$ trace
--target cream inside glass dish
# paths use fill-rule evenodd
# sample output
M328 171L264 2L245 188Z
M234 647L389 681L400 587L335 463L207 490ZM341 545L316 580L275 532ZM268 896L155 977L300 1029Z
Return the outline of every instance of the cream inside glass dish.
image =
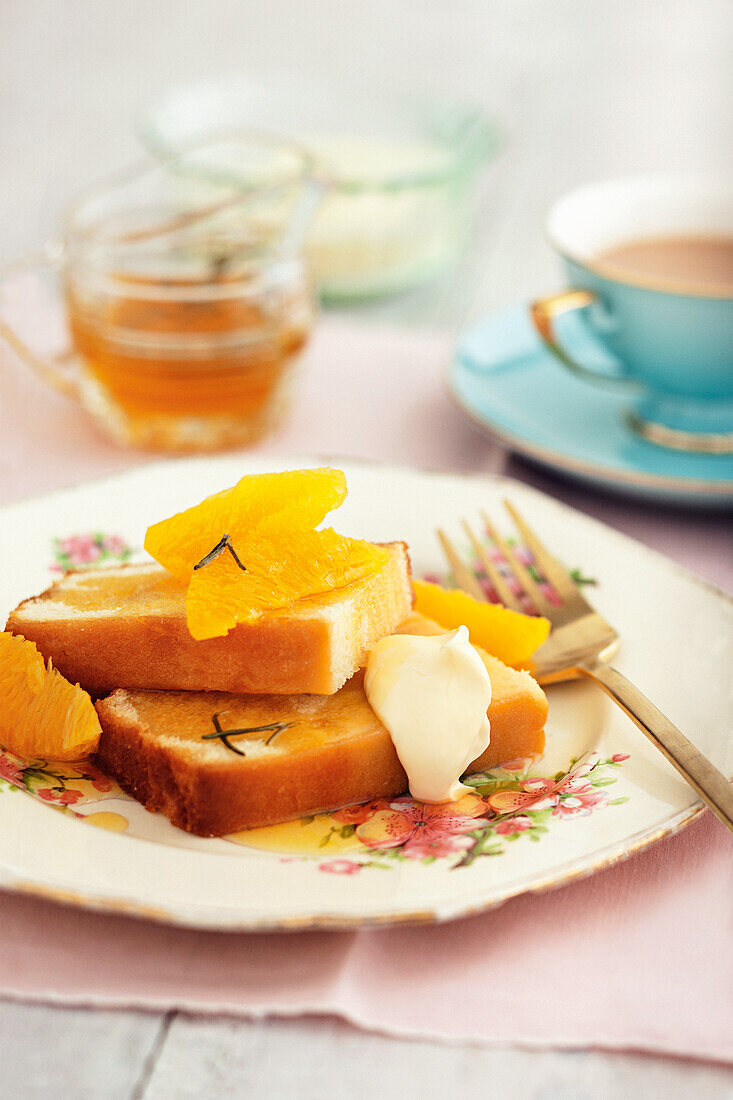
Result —
M299 80L289 73L264 76L239 75L172 88L144 110L138 128L144 144L158 156L171 156L187 141L230 127L255 127L296 140L314 155L318 171L328 190L309 232L307 251L324 299L336 301L383 295L427 281L455 258L466 240L479 194L483 170L498 146L498 137L493 122L473 106L449 101L422 101L387 88L338 86L335 81Z

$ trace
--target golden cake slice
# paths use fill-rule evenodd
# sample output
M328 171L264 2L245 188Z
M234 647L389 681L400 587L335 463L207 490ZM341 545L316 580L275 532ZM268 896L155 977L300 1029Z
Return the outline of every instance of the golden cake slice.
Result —
M20 604L10 615L5 629L33 641L44 658L50 658L60 673L95 696L121 688L209 690L279 694L334 693L359 669L371 647L383 636L392 632L410 611L413 599L409 557L404 542L388 543L382 568L351 584L261 615L256 620L237 624L226 636L195 641L187 626L185 588L157 564L130 565L68 574L45 592Z

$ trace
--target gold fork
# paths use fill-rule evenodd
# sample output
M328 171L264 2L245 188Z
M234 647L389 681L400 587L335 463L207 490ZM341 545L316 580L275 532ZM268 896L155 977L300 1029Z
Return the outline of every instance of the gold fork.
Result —
M541 685L586 678L600 685L688 782L728 829L733 830L733 787L722 773L624 676L606 663L618 648L619 635L586 600L568 572L546 548L508 500L506 506L525 545L532 555L537 566L557 595L557 603L547 597L531 573L483 512L481 518L492 541L507 563L525 596L552 624L551 634L534 656L531 671ZM477 556L503 604L514 610L523 610L523 605L467 522L463 521L463 527ZM462 559L443 530L436 532L458 585L479 600L487 599L473 570Z

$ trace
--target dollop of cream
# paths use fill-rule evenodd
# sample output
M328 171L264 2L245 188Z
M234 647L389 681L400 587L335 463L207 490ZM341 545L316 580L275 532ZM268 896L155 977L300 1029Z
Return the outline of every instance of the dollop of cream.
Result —
M491 700L491 682L485 665L470 642L467 627L461 626L452 632L433 636L395 635L384 638L373 647L368 658L364 686L370 705L390 733L400 760L407 773L411 795L420 801L437 803L454 800L470 789L458 781L471 762L487 748L490 738L490 724L486 713Z

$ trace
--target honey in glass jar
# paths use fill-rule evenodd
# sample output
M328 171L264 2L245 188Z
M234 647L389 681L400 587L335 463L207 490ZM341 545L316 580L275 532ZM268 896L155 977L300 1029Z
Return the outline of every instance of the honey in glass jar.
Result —
M320 194L306 155L276 140L237 136L195 146L181 157L143 172L132 172L115 185L95 191L71 211L59 266L72 349L63 366L48 364L45 374L72 391L107 432L122 442L145 448L175 451L201 451L247 444L258 439L278 423L288 399L297 362L314 324L314 295L302 248L304 234Z

